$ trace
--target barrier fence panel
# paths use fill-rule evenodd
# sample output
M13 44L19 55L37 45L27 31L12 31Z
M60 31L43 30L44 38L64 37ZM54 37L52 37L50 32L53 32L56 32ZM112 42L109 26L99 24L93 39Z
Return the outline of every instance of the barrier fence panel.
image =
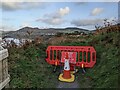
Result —
M70 60L71 63L72 61L74 58L73 63L70 64L72 65L80 67L82 67L82 63L84 66L85 67L93 67L96 62L96 53L95 49L91 46L48 46L47 51L46 49L46 53L47 57L46 60L49 64L56 65L56 64L59 65L63 65L61 64L65 62L63 61L62 57L63 59L65 55L63 54L66 52L70 53L69 54L70 57L72 54L72 59L71 59Z

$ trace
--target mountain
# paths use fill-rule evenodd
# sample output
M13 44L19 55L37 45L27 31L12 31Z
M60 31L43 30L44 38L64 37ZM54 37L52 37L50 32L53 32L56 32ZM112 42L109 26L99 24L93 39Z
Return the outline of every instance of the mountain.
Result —
M29 30L38 30L40 29L36 27L36 28L29 27L26 27L22 28L16 31L23 32L25 32Z
M3 36L8 36L16 38L18 37L22 37L27 38L27 37L30 32L31 37L39 36L44 35L44 36L47 35L54 35L59 32L64 33L74 33L72 32L77 31L82 32L89 33L89 30L84 29L75 27L60 28L52 28L40 29L36 27L35 28L29 27L25 27L23 28L22 28L16 31L11 31L4 34Z

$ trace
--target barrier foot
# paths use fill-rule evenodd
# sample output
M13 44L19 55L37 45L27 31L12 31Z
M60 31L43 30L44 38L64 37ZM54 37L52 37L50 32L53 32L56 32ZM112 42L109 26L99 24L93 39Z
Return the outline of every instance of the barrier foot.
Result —
M55 74L57 67L57 66L55 66L53 71Z
M75 71L70 71L71 74L74 74L78 72L78 69L73 70Z

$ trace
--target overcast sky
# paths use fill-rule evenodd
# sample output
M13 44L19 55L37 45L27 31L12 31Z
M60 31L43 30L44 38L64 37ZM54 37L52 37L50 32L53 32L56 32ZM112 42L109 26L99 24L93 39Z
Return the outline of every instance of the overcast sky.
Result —
M103 24L103 19L107 19L113 23L116 23L111 21L114 19L118 19L118 2L1 2L2 5L0 7L0 18L1 16L0 23L1 23L0 28L5 31L9 31L10 30L14 31L26 26L42 28L57 28L74 27L85 28L91 30L93 30L95 25L99 24L99 25Z

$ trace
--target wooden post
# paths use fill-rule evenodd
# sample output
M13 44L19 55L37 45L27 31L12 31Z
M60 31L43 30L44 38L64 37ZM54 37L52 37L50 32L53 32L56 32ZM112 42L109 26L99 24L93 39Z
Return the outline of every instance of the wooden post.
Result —
M7 61L8 54L8 50L1 47L3 46L0 46L0 47L0 90L4 88L5 87L9 88L7 87L9 87L10 75L8 73L8 59Z

